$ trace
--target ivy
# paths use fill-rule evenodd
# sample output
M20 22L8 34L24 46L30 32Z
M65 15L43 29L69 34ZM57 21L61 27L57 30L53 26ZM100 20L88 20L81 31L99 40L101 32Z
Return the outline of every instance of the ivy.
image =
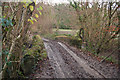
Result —
M10 61L6 63L9 67L10 66L12 65L11 61Z
M3 50L2 53L6 55L10 54L9 53L9 51L7 50Z
M0 22L1 26L5 27L12 26L13 26L12 20L10 19L0 18Z

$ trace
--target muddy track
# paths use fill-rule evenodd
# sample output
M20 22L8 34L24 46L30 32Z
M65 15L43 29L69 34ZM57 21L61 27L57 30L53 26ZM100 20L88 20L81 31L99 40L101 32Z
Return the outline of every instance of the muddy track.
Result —
M99 64L100 63L86 55L79 51L72 49L73 48L69 46L57 41L54 41L46 39L43 38L44 44L48 55L48 59L44 62L43 61L44 65L43 63L42 66L44 67L39 67L40 66L41 64L39 65L38 66L38 68L37 68L35 73L33 77L36 78L66 78L93 78L91 79L96 78L118 78L116 77L117 75L117 70L114 66L110 65L109 66L106 64L108 66L102 65L104 66L101 66L102 64L99 65Z
M82 59L79 57L65 45L63 43L52 41L46 40L48 39L42 39L44 40L44 44L47 51L49 60L51 65L55 71L56 78L106 78L106 76L96 70L92 67L88 65L84 59Z

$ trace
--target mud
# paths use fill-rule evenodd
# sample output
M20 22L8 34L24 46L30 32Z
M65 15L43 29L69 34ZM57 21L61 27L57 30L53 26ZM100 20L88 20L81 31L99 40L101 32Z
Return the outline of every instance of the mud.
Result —
M79 56L79 60L82 60L82 63L75 59L74 56L70 55L70 53L63 47L57 42L59 41L55 41L44 39L42 40L44 40L44 44L47 52L48 54L48 59L43 62L39 62L34 73L29 77L34 78L38 78L36 79L45 78L77 78L75 79L80 78L101 78L103 77L108 78L115 78L119 77L117 75L117 71L118 71L117 67L111 64L105 62L101 64L99 64L99 61L95 59L95 58L84 53L76 48L73 47L68 45L67 43L66 45L68 49L69 47L69 51L72 51L72 55L74 53L78 58ZM91 73L88 71L92 71L89 69L94 69ZM96 76L92 74L96 74L97 72L97 75ZM86 63L83 65L81 64ZM86 66L88 67L83 67ZM102 77L100 76L102 75Z

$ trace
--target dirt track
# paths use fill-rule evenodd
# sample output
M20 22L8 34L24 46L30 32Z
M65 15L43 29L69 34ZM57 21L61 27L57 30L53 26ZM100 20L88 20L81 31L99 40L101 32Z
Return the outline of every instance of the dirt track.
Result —
M75 49L60 42L48 40L46 39L42 39L44 40L44 44L48 54L48 59L44 62L45 63L41 65L43 66L42 68L38 67L40 70L36 70L36 72L34 76L34 78L117 78L117 68L115 66L108 64L105 63L101 64L97 64L100 63L90 57L79 51L75 50Z

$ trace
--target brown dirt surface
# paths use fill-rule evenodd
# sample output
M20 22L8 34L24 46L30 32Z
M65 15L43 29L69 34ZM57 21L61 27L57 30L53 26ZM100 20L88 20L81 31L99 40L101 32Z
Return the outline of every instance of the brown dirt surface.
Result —
M61 43L66 45L70 52L74 53L77 57L80 57L78 58L84 61L82 62L86 64L81 65L79 65L78 61L72 56L70 54L66 49L59 44L58 45L58 41L49 40L47 39L42 39L44 40L44 44L46 48L46 50L48 54L48 58L42 62L38 62L38 64L34 71L34 73L30 75L30 78L38 78L36 79L45 78L99 78L99 77L100 74L101 77L101 74L104 79L104 77L107 78L118 78L117 72L118 74L118 69L115 65L108 63L104 62L100 64L99 65L99 61L94 57L88 54L87 54L76 48L68 45L69 44L63 43ZM89 69L94 70L92 71L98 74L99 74L98 76L93 76L91 71L91 74L89 73ZM85 65L85 67L83 66ZM88 67L90 68L87 68Z

